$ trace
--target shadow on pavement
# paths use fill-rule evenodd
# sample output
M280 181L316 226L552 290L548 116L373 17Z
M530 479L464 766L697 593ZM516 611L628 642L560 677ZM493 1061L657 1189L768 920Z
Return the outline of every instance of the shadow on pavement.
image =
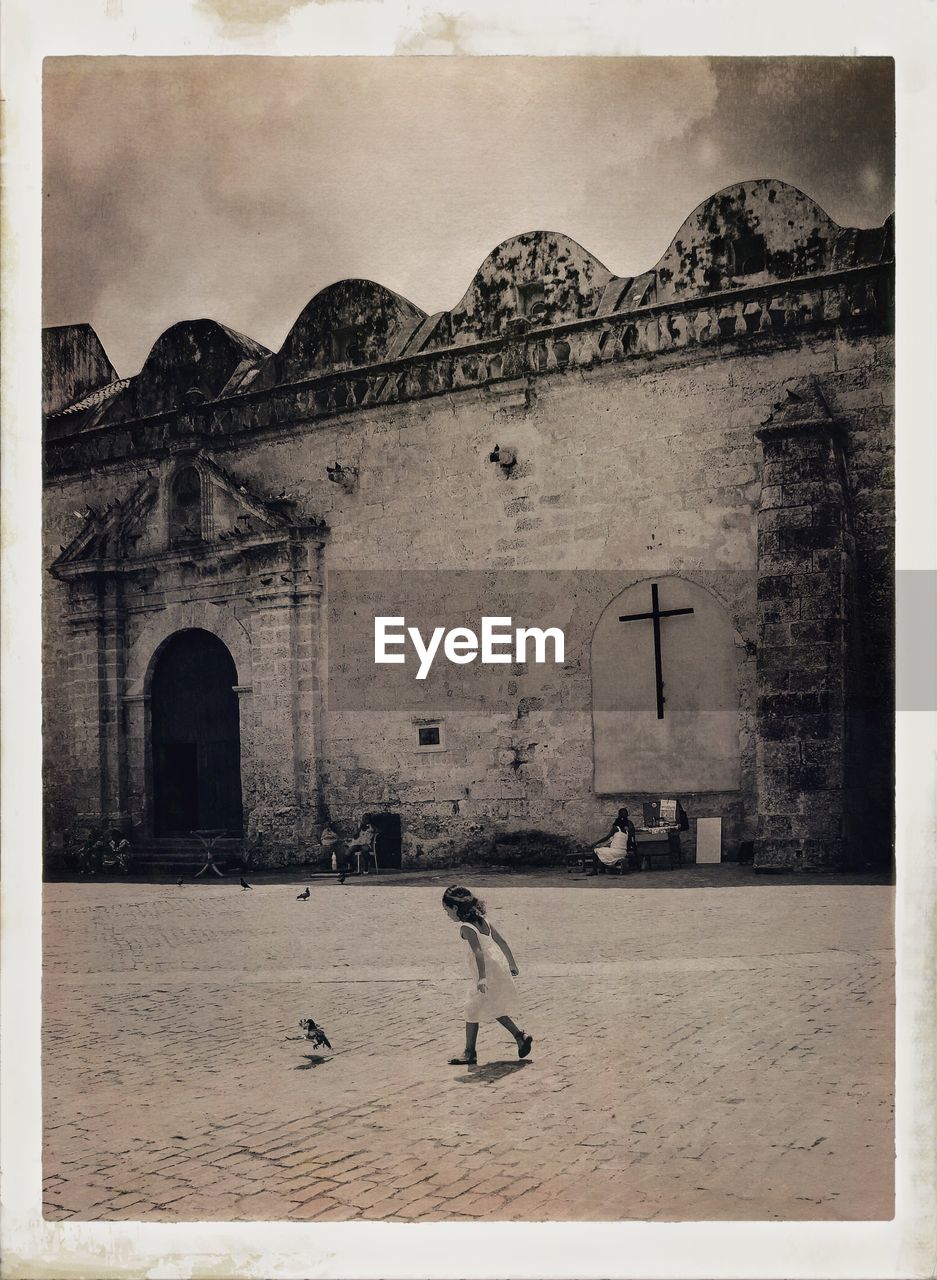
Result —
M297 1064L293 1070L309 1070L331 1060L323 1055L315 1054L303 1055L308 1060L304 1063Z
M526 1061L496 1061L469 1068L468 1074L455 1077L456 1081L464 1083L493 1083L529 1066L531 1062Z

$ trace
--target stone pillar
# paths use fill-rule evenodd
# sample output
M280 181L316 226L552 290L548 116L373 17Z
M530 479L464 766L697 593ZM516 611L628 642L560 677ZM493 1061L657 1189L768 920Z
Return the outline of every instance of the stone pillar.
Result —
M757 514L759 642L756 663L758 733L756 763L759 809L755 853L755 869L821 869L842 866L846 859L846 719L848 612L852 553L845 468L840 433L814 380L793 387L756 434L764 449L763 489Z
M135 828L147 834L147 820L151 815L152 785L152 771L151 748L149 737L150 713L150 694L132 694L123 697L124 713L125 751L127 774L127 796L126 803L131 824Z
M253 801L247 829L248 840L261 858L277 863L296 861L306 856L317 821L316 729L319 692L318 651L319 588L311 585L291 590L271 589L255 592L251 622L254 680L248 706L241 709L251 717L253 741Z
M241 789L243 828L246 837L253 829L253 816L256 804L254 759L255 745L253 714L253 687L249 684L239 684L232 687L238 701Z
M122 803L123 790L122 709L119 698L121 627L113 584L94 575L75 582L72 588L69 622L68 678L75 808L82 826L121 825L125 818Z

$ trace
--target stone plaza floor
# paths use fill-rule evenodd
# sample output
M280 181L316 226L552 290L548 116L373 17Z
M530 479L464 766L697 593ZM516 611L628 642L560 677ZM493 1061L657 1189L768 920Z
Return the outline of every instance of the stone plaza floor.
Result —
M498 1025L481 1026L478 1067L449 1067L446 1059L462 1048L465 945L440 906L441 890L457 873L312 881L309 901L295 900L309 876L257 878L248 892L233 878L192 883L52 883L44 886L44 1189L46 1218L157 1220L511 1220L888 1219L893 1213L893 889L885 882L757 877L749 868L720 867L591 879L554 873L515 875L460 873L487 898L490 916L516 952L524 1024L535 1037L532 1056L520 1063L513 1041ZM335 1050L314 1052L297 1025L307 1015L324 1025Z

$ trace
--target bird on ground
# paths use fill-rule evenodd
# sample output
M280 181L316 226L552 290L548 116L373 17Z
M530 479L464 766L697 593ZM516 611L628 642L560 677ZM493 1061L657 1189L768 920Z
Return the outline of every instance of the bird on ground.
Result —
M243 877L240 877L240 884L243 889L251 889L253 886L248 883Z
M312 1042L316 1047L323 1046L331 1049L332 1047L323 1029L312 1019L309 1018L300 1020L299 1025L304 1033L304 1038Z
M297 895L297 900L307 900L310 896L310 890L308 885L302 894Z
M340 885L344 885L347 874L347 870L343 870L339 875L337 882Z
M180 876L177 881L177 887L181 887L182 886L184 882L184 878Z

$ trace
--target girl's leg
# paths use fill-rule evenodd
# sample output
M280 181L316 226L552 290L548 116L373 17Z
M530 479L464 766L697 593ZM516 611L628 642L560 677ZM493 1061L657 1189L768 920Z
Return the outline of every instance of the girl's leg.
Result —
M466 1022L465 1050L461 1058L449 1059L450 1065L472 1064L476 1061L476 1044L479 1026L478 1022Z
M520 1057L526 1057L529 1053L532 1042L532 1038L518 1027L511 1018L505 1015L497 1019L499 1023L505 1027L510 1032L517 1042Z
M497 1019L499 1023L505 1027L514 1037L519 1044L525 1038L525 1033L520 1029L517 1026L509 1016L502 1016Z

